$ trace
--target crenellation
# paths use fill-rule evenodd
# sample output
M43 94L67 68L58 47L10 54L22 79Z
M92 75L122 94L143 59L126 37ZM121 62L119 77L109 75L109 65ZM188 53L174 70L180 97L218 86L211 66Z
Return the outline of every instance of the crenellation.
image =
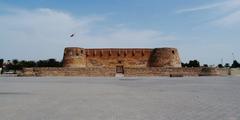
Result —
M126 67L133 67L131 68L140 67L181 67L180 59L176 48L158 48L154 49L140 48L111 48L95 49L73 48L66 48L64 52L64 67L115 67L119 65ZM119 61L123 61L120 64Z

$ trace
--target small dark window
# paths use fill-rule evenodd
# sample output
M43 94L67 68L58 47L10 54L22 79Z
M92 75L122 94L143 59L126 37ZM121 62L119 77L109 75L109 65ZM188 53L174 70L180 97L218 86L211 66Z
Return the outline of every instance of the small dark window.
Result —
M81 54L83 54L83 50L81 50Z
M175 54L175 51L172 51L173 54Z
M79 53L76 53L76 56L79 56Z
M123 61L118 61L119 64L123 63L121 62Z

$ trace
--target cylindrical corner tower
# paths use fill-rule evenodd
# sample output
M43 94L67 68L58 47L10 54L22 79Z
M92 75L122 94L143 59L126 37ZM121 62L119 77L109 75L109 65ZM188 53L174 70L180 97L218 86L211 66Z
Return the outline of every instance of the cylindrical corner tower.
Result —
M67 48L65 48L64 53L63 62L63 66L66 67L73 67L77 68L82 67L86 67L86 58L85 49L81 48L71 47Z
M153 49L152 54L150 58L150 67L181 67L181 63L178 51L176 48L155 48L157 49Z

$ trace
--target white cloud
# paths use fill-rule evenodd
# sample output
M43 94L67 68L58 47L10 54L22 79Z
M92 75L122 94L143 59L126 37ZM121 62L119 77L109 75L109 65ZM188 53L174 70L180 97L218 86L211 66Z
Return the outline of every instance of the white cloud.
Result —
M227 0L227 1L223 3L220 7L221 10L224 11L232 11L233 9L233 11L237 9L239 9L240 5L240 0Z
M175 40L175 38L174 36L161 34L160 32L152 30L137 30L126 28L121 28L115 27L117 28L111 28L111 30L102 30L105 32L104 34L94 35L89 34L80 36L78 40L74 41L73 42L72 40L73 44L77 43L80 45L88 47L120 47L118 48L127 47L160 47L161 45L161 43L171 40Z
M234 12L224 17L219 19L212 22L214 25L226 27L231 26L233 26L240 23L240 10L235 12Z
M11 57L13 56L19 59L44 59L52 57L58 58L62 58L63 49L67 46L90 47L149 47L154 46L161 45L162 40L172 40L176 37L169 35L165 35L158 31L154 30L141 30L131 29L123 26L117 27L107 26L104 28L98 28L99 22L105 20L105 17L101 16L87 16L78 18L68 13L45 8L40 9L31 10L15 9L11 9L5 14L0 15L0 32L1 34L0 39L1 43L0 46L1 48L0 53L1 57L12 59ZM76 33L75 37L71 38L68 36L72 33Z
M223 5L224 5L225 1L224 3L217 3L208 5L193 7L195 8L190 8L177 10L176 13L181 13L190 12L194 12L198 11L211 9L219 7Z
M176 13L194 12L206 10L217 10L224 11L228 11L235 10L233 9L239 8L240 4L240 0L227 0L226 2L226 0L221 2L209 4L195 7L191 8L177 10Z
M217 18L215 19L210 21L211 24L219 26L224 27L232 26L237 24L240 23L240 0L226 0L228 1L224 1L212 4L205 5L192 8L184 9L182 9L175 12L177 13L181 13L196 12L206 10L204 11L209 11L209 14L211 14Z

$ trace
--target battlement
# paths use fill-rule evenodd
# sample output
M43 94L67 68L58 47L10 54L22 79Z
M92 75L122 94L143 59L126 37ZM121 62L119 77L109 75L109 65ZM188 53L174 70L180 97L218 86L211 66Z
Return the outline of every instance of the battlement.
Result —
M153 49L144 49L138 48L134 49L122 48L117 49L115 48L108 48L110 49L104 48L106 49L88 49L84 50L86 51L86 57L106 57L110 58L117 57L134 57L149 56L152 50Z
M181 67L180 59L178 53L177 49L173 48L157 48L153 49L147 48L106 48L88 49L73 47L69 47L71 48L65 48L64 55L64 67L112 67L121 66L134 68L143 67Z

